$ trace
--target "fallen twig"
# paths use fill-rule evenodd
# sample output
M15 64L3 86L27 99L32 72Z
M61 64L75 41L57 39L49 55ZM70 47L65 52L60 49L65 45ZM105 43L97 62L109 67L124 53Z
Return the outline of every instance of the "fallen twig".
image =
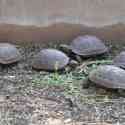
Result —
M78 72L80 73L84 71L86 72L86 68L90 65L97 64L95 65L102 64L112 64L112 60L98 60L94 61L89 61L83 62L78 68L77 66L77 70L81 70Z

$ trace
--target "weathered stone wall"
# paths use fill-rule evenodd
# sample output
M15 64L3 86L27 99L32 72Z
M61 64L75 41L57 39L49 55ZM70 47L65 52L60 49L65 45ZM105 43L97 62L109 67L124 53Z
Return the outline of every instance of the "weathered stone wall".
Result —
M67 41L80 34L94 34L104 39L109 40L125 40L125 1L123 0L0 0L0 40L17 41L46 41L65 40Z

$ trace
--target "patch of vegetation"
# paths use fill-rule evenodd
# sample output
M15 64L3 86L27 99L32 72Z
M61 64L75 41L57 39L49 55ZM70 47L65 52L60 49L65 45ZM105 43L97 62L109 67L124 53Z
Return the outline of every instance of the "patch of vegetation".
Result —
M65 73L61 74L57 73L59 72L56 72L52 73L48 73L44 75L42 73L42 75L40 74L34 75L32 81L33 85L37 85L44 86L42 85L46 86L44 85L51 86L68 86L70 84L74 83L74 81L79 80L77 81L84 79L85 79L85 78L84 74L80 73L72 72L68 73L68 72L64 74Z
M87 61L82 64L75 69L74 71L62 73L60 74L56 69L54 73L44 73L42 72L38 74L33 76L32 80L32 84L35 86L39 86L43 87L48 86L59 86L64 88L64 93L66 96L71 95L76 97L80 97L82 101L87 101L87 102L91 100L91 102L96 101L103 98L105 99L109 98L108 97L104 95L103 97L99 95L96 96L96 97L93 95L88 96L81 94L82 88L83 81L86 81L89 74L92 70L97 68L100 65L106 64L110 64L113 62L110 60L97 60L95 61Z

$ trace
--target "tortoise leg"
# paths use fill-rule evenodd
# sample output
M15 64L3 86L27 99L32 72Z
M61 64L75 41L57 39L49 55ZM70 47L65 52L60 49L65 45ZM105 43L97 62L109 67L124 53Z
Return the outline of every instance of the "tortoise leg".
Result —
M75 55L76 60L81 63L82 62L82 58L78 55Z
M75 60L70 60L69 65L71 68L74 68L78 66L80 64Z
M68 72L69 72L75 69L79 64L78 62L74 60L70 60L68 66L65 67L65 71Z

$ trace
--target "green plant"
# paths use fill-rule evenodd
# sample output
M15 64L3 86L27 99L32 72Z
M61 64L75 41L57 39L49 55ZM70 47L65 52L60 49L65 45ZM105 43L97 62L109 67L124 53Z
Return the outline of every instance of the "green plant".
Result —
M92 102L95 100L95 101L99 99L100 99L100 96L96 97L97 96L86 96L81 93L82 89L81 84L83 81L84 79L85 81L88 77L89 71L90 73L93 69L97 68L97 66L101 64L101 65L104 64L110 64L113 62L110 60L95 60L97 61L92 61L86 62L77 68L73 71L70 72L60 73L57 71L58 67L58 63L56 66L55 64L55 72L51 73L39 74L34 75L32 78L32 84L35 86L39 86L43 87L48 86L59 86L64 88L64 95L66 96L70 95L81 98L82 101L89 102L89 101ZM105 94L103 97L101 96L101 99L106 97L105 96Z

